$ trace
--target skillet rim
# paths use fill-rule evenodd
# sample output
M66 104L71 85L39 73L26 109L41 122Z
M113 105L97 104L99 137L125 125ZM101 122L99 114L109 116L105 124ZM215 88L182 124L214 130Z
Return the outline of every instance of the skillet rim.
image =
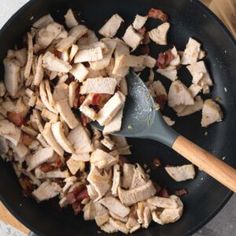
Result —
M202 221L186 233L184 236L189 236L196 232L213 219L223 208L233 195L233 192L227 189L225 189L225 197L212 213ZM227 37L231 40L232 44L236 47L236 40L233 36L229 30L221 20L216 16L214 12L213 12L199 0L186 0L184 1L189 1L190 3L194 3L196 4L217 23L226 34ZM0 192L0 199L4 205L14 217L24 224L26 227L39 235L43 235L37 230L35 230L35 227L30 223L25 220L20 214L16 213L12 206L11 207L8 203L7 199L3 198L3 197ZM0 30L0 37L4 32L17 18L24 10L28 8L36 2L38 0L29 0L29 1L16 11L7 21Z

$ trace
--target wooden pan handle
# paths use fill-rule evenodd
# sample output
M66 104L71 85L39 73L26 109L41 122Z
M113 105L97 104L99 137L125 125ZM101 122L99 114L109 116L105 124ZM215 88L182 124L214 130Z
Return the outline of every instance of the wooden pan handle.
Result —
M187 139L182 136L179 136L174 143L172 147L176 152L180 154L195 165L221 183L227 187L234 192L236 192L236 169L233 168L221 160L217 159L216 157L208 152Z

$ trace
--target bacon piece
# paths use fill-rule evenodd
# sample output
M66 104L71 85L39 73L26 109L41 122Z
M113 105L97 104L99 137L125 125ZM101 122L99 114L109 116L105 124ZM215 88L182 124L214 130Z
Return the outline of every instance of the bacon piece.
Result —
M23 115L23 113L12 112L8 112L7 115L8 120L16 125L16 126L21 127L25 122Z
M180 197L184 196L184 195L188 194L188 191L184 188L182 189L180 189L175 191L175 195L179 196Z
M168 99L169 98L165 95L160 95L155 98L156 102L160 105L161 110L163 110Z
M148 17L151 18L158 19L162 21L163 22L164 22L168 21L168 17L167 14L165 14L162 10L155 8L151 8L148 13Z
M175 58L170 49L165 52L163 52L159 53L157 60L157 67L161 69L165 69L170 63L174 58Z
M34 139L29 135L23 132L22 131L21 139L22 143L27 146L28 146L32 143Z

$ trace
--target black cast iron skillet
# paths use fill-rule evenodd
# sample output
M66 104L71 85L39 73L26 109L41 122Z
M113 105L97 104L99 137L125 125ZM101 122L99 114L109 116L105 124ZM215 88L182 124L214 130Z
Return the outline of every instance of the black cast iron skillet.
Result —
M160 8L169 14L172 26L168 37L170 44L175 44L178 49L184 49L186 42L191 35L201 41L207 54L206 62L215 83L212 93L213 98L220 97L220 101L224 109L225 117L224 122L214 125L207 129L208 135L204 136L205 130L200 127L200 113L176 120L176 130L220 158L224 156L227 163L236 167L236 145L235 141L236 129L236 114L235 110L236 104L236 84L235 79L236 45L234 40L227 30L217 18L198 1L184 0L179 1L173 0L44 0L32 0L13 16L3 28L0 33L0 62L5 57L8 49L13 47L16 42L20 42L23 35L29 30L32 23L31 18L37 19L45 14L52 13L56 20L63 21L63 16L66 10L70 7L80 12L82 18L86 20L86 25L95 30L102 26L105 20L115 13L119 13L126 21L126 26L131 23L135 14L146 14L149 8L154 7ZM97 235L97 229L94 222L84 222L82 217L75 217L70 209L61 210L57 206L56 200L39 204L32 199L23 197L22 192L15 175L10 165L0 161L0 190L1 200L15 216L27 226L39 235L56 236ZM172 191L184 187L188 189L189 194L183 197L185 208L184 214L180 221L170 225L160 226L156 224L151 225L147 230L140 230L134 235L145 235L174 236L191 235L213 217L224 205L229 199L232 193L214 180L200 171L194 181L188 181L181 183L175 183L161 170L151 171L151 177L163 186L167 187ZM160 157L162 164L182 164L186 161L168 148L156 142L132 139L128 141L132 146L133 155L130 159L135 162L151 164L154 157ZM190 80L190 75L183 69L178 75L189 84ZM151 47L152 56L156 57L158 53L167 48L161 47ZM4 72L1 62L0 71L1 80L3 78ZM168 86L168 81L160 76L161 80ZM151 22L150 27L156 26ZM168 114L171 111L164 111ZM224 89L227 88L227 94Z

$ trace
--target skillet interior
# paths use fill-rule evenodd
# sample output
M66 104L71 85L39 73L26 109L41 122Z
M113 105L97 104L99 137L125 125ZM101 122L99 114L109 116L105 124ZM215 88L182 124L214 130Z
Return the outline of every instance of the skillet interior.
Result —
M183 49L189 37L193 36L201 41L207 53L207 65L216 84L212 92L213 99L217 96L223 98L221 102L225 111L225 121L207 129L208 135L204 135L206 130L200 129L200 113L180 120L176 119L176 130L216 155L220 157L226 156L226 162L236 167L234 136L236 129L235 123L236 115L234 111L236 103L236 83L234 83L234 64L236 60L236 48L235 43L227 31L217 19L204 7L198 1L152 0L98 0L73 0L33 0L17 13L0 32L0 60L2 61L6 54L8 48L12 48L15 42L21 40L22 35L27 31L32 23L29 19L33 15L36 19L49 12L59 21L63 21L63 16L67 8L71 7L81 12L82 18L91 29L97 29L114 13L118 13L126 20L126 24L131 23L136 13L145 14L150 7L159 7L168 13L172 25L169 35L169 42L176 45L178 49ZM53 202L43 203L39 205L34 201L23 197L15 176L9 165L1 162L0 167L0 193L3 201L13 213L29 227L40 235L97 235L97 229L94 223L83 221L82 217L74 217L71 210L59 210ZM175 224L163 226L153 225L147 230L139 230L135 235L166 235L179 236L191 234L204 224L215 215L230 197L231 192L200 171L195 180L176 184L162 171L153 171L151 175L153 179L172 190L186 187L190 193L183 198L185 206L185 212L181 220ZM166 147L158 143L146 140L130 140L133 151L133 160L142 163L151 163L153 158L159 157L163 164L180 164L185 162L182 158ZM188 81L189 75L182 71L180 75L183 80ZM158 52L165 48L160 48L152 51L153 56L157 56ZM0 70L0 78L3 79L3 68L1 63ZM229 90L226 94L224 90L225 86Z

